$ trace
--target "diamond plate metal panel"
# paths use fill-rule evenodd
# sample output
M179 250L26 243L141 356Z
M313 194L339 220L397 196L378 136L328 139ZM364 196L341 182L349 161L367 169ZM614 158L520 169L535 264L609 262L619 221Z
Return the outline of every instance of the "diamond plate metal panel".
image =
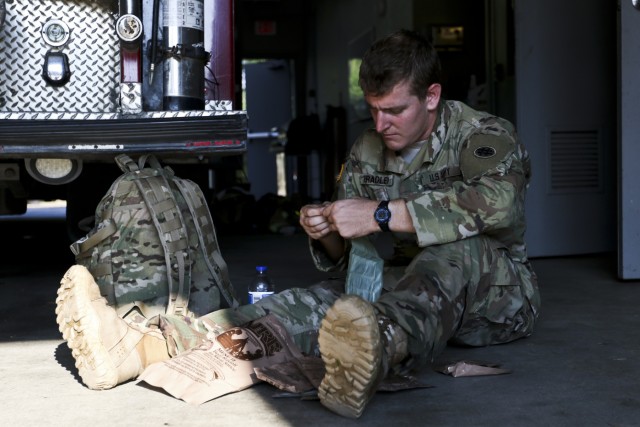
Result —
M142 93L141 84L137 83L125 83L121 85L121 98L120 103L123 113L133 114L142 112Z
M26 112L83 113L116 112L119 106L120 72L119 42L114 28L119 3L115 0L56 1L36 0L15 0L6 3L6 13L4 25L0 32L0 112ZM58 88L48 86L42 76L42 69L45 55L48 50L59 50L68 56L72 79L65 85ZM49 19L59 19L68 25L71 34L68 42L60 48L49 46L40 35L42 27Z

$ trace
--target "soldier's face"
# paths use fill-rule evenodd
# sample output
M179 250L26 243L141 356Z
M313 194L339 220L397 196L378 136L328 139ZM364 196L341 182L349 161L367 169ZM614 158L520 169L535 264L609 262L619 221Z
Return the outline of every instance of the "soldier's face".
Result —
M408 82L401 82L385 95L379 96L364 95L375 123L376 130L382 137L387 147L392 150L397 151L414 143L425 139L429 136L435 123L440 93L440 86L436 84L430 86L424 99L420 99L415 95L411 94Z

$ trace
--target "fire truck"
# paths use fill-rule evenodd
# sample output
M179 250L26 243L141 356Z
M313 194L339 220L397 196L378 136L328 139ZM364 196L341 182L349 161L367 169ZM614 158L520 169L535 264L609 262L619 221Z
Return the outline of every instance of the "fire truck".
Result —
M134 155L153 154L166 164L183 167L187 176L209 168L214 158L245 152L247 142L247 114L234 108L233 0L0 0L0 214L17 214L25 212L27 200L67 199L67 218L83 208L93 208L108 186L97 187L97 183L105 180L106 170L118 172L113 160L120 153Z

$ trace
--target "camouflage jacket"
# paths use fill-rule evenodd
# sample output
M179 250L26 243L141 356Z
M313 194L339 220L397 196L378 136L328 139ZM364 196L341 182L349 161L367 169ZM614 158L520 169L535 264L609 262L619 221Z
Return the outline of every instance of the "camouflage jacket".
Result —
M527 151L519 142L513 125L504 119L474 110L459 101L441 101L439 116L432 133L410 164L386 148L382 138L372 129L365 131L353 145L337 184L336 195L338 199L361 197L378 200L387 198L391 200L401 198L405 200L416 230L415 234L393 233L394 253L388 265L406 265L424 247L450 242L481 234L490 236L498 247L507 248L513 261L527 263L526 247L524 243L525 223L524 211L525 194L530 178L530 163ZM312 243L312 255L317 267L324 271L343 269L347 255L335 265Z

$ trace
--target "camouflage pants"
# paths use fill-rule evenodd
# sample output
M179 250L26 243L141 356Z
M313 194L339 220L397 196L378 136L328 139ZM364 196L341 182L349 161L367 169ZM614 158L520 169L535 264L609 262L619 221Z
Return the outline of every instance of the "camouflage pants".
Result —
M476 237L452 243L425 248L399 275L397 271L388 272L398 277L392 290L385 290L375 305L377 310L401 326L409 335L409 356L403 368L419 368L431 362L444 348L448 341L474 346L481 346L508 342L532 334L539 307L539 297L535 276L525 265L514 263L506 256L506 251L494 247L494 241L485 237ZM215 336L226 329L271 313L282 322L302 351L308 354L317 354L317 332L326 311L344 291L344 280L332 280L319 283L307 289L293 288L263 299L256 304L220 310L194 320L178 316L159 316L152 321L162 329L167 338L170 354L175 355Z
M515 263L508 258L507 251L497 247L495 241L482 235L460 241L426 248L410 263L392 291L383 294L375 304L377 310L401 326L409 336L409 358L406 362L406 368L417 368L430 363L444 348L448 342L473 346L484 346L509 342L530 335L537 319L540 302L536 276L526 265Z
M344 292L344 280L337 279L320 282L308 288L292 288L262 299L254 304L244 305L234 309L229 308L216 311L195 319L176 315L160 315L149 320L148 325L159 327L167 339L169 354L173 356L194 347L209 339L214 339L217 335L232 327L237 326L272 313L284 326L303 353L319 355L317 348L317 337L321 322L326 312Z

